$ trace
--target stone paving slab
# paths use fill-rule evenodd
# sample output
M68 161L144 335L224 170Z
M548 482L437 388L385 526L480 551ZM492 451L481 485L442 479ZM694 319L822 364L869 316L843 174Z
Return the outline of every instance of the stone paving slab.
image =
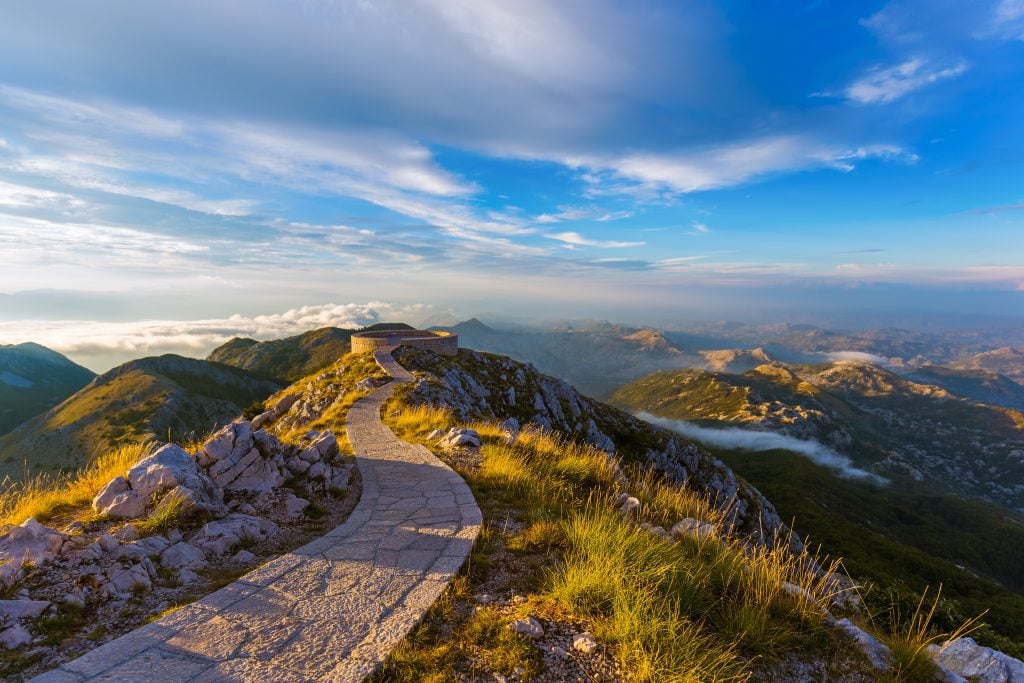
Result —
M381 408L399 383L411 381L414 377L394 360L391 347L375 350L375 360L394 380L355 403L349 410L347 429L363 482L361 500L347 520L318 540L272 560L212 594L31 680L41 683L82 683L86 681L207 681L212 682L359 681L375 671L390 652L421 619L465 561L480 530L481 513L463 479L425 448L401 441L380 421Z

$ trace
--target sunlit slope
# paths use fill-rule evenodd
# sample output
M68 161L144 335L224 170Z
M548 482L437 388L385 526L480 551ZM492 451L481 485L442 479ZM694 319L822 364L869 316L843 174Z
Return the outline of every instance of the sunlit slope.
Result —
M169 355L131 361L97 377L85 387L55 407L25 423L0 439L0 474L17 477L80 467L95 455L121 443L139 442L155 435L166 439L168 434L177 439L199 436L236 416L247 406L273 393L279 385L236 368L212 362Z

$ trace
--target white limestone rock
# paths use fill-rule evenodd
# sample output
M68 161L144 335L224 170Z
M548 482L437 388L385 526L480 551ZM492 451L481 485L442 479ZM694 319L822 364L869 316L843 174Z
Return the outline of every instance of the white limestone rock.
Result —
M42 566L57 557L65 542L66 536L41 524L32 517L20 525L12 528L0 538L0 587L9 587L25 576L24 565Z
M479 448L481 444L479 435L475 430L458 428L452 428L438 441L438 445L445 450L450 450L458 448Z
M631 496L627 496L626 500L618 508L619 513L625 516L632 516L639 515L641 504L638 498Z
M0 614L12 619L27 619L39 617L51 606L51 602L40 600L0 600Z
M933 645L928 648L930 653L937 663L945 667L957 675L976 683L1024 683L1024 663L1001 652L979 645L972 638L966 637L951 641L941 646Z
M284 501L286 517L293 518L300 516L309 505L310 503L308 500L298 497L293 494L290 494Z
M24 627L19 624L15 624L0 632L0 645L9 650L15 649L31 643L33 639L30 633Z
M165 566L172 569L177 569L181 568L192 569L202 568L206 563L205 555L202 550L192 545L182 542L178 542L165 550L161 553L160 558L161 563Z
M244 541L258 543L276 534L278 530L277 525L270 521L262 518L238 513L234 513L222 519L209 522L199 529L189 542L190 545L200 549L206 554L217 556L221 556Z
M584 654L591 654L597 651L599 646L595 638L589 633L586 632L575 635L573 638L573 649Z
M509 624L511 630L517 633L525 635L532 638L543 636L544 630L538 621L532 617L526 617L528 618L515 620Z
M865 656L870 663L876 670L885 671L889 669L891 660L891 653L888 647L846 618L837 620L828 617L826 621L845 634Z
M671 528L670 533L676 538L713 536L717 530L714 525L692 518L685 518Z

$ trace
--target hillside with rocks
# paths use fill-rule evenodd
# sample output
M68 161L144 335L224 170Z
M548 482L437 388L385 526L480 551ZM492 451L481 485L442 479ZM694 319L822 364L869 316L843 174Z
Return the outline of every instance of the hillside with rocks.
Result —
M0 474L20 478L27 469L32 475L74 470L85 465L90 459L119 444L137 443L155 438L196 439L212 431L234 418L245 408L262 400L280 388L278 384L226 365L168 354L128 362L96 377L83 388L56 406L32 419L0 438Z
M330 365L350 351L350 338L355 332L394 329L414 329L403 323L382 323L359 329L346 329L330 327L321 328L279 340L259 341L247 338L233 338L212 351L206 360L236 367L283 384L293 382Z
M918 483L927 482L963 495L971 495L1024 513L1024 415L1019 411L962 398L939 386L916 382L869 363L843 362L818 365L763 365L738 375L690 370L654 374L619 388L612 396L612 403L663 417L695 421L706 426L739 426L817 441L848 457L856 464L883 476Z
M194 443L136 447L138 458L102 461L66 484L65 504L36 502L35 519L18 520L31 509L11 498L0 543L0 635L6 677L21 678L85 654L56 672L60 677L93 670L103 681L135 671L135 655L160 659L163 673L188 679L202 671L237 681L291 677L323 679L346 670L368 674L383 663L378 680L419 680L450 676L514 680L673 680L685 674L701 679L870 681L907 669L953 681L983 665L1011 675L1024 664L965 637L905 651L900 631L878 629L840 564L809 554L764 496L713 455L679 435L581 395L569 384L509 358L463 349L454 358L402 347L375 365L371 356L348 355L266 398L259 407ZM437 537L453 523L447 508L462 510L463 528L479 538L467 563L470 543ZM181 363L165 357L163 371L183 383ZM381 415L401 439L384 436ZM342 636L358 623L361 642ZM439 477L425 478L424 466L441 467ZM385 386L387 371L405 384ZM469 485L443 490L459 477ZM387 628L392 608L400 621Z
M34 343L25 343L14 345L0 345L0 435L5 434L23 422L50 409L83 387L95 377L95 373L73 362L65 356Z
M1024 383L1024 348L1003 347L998 349L982 352L969 357L960 359L950 364L952 368L970 370L980 370L1004 375L1018 382Z

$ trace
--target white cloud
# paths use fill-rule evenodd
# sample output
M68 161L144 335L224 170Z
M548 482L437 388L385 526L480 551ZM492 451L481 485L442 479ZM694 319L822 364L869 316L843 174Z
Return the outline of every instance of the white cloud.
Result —
M633 242L621 241L615 241L595 240L587 238L577 232L546 233L544 236L550 239L557 240L572 246L583 246L605 248L626 248L643 246L646 242L638 241Z
M801 439L775 432L765 432L739 428L707 428L698 426L687 421L662 418L641 412L637 414L641 419L677 432L700 442L730 449L757 452L775 450L785 450L800 454L819 465L831 469L844 478L870 481L876 484L886 484L888 480L853 465L851 459L816 441Z
M607 222L625 219L633 216L635 212L630 210L611 211L599 206L592 205L588 206L559 206L557 212L540 214L534 218L534 222L548 224L566 221L574 221L591 220L599 222Z
M941 81L961 75L967 71L967 63L961 62L947 66L932 66L923 58L913 58L896 65L888 67L875 67L844 89L844 94L848 99L863 104L882 104L894 101L916 90Z
M622 193L648 197L665 193L686 193L735 186L768 174L818 168L830 168L847 171L853 168L851 161L875 157L889 159L915 159L896 145L878 144L848 149L825 144L800 134L763 137L694 150L684 150L674 153L638 153L620 157L576 157L565 160L570 166L591 169L583 178L601 193Z
M260 340L276 339L327 326L357 328L378 322L407 322L414 324L443 312L427 304L406 305L375 301L362 304L330 304L305 306L274 314L250 316L234 315L225 318L196 320L148 320L128 322L108 322L73 320L0 322L0 344L34 341L91 366L98 359L116 358L120 361L143 356L170 353L199 357L207 355L212 349L234 337L248 337Z

